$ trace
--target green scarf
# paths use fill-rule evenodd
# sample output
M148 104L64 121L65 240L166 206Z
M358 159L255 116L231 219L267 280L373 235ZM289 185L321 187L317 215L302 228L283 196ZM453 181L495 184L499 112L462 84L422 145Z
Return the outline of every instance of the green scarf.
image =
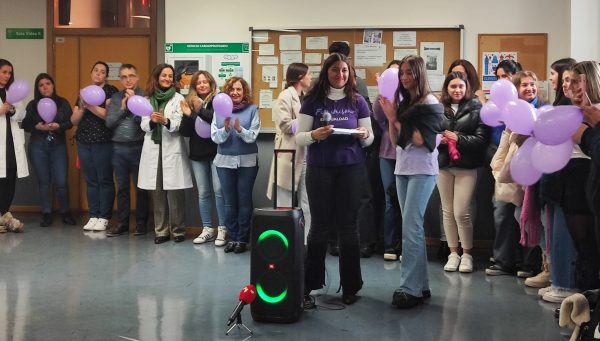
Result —
M155 112L158 112L164 115L164 109L169 100L173 97L176 92L175 87L172 87L165 91L161 90L156 90L152 96L150 96L149 100ZM157 127L153 131L151 137L155 144L160 144L162 139L162 128L160 124L157 124Z

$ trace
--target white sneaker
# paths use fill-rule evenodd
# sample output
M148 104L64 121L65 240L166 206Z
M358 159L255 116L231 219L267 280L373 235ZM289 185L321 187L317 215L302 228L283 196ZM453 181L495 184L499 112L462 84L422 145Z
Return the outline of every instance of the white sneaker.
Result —
M98 220L98 218L93 217L91 218L90 218L88 222L83 226L83 230L88 231L93 231L96 224Z
M104 231L106 230L109 223L109 221L108 220L103 218L99 218L93 228L94 231Z
M551 286L546 286L548 287L540 288L538 291L538 296L541 298L547 293L551 290Z
M464 253L460 259L460 265L458 270L462 273L469 273L473 272L473 259L472 255L465 253Z
M204 226L202 233L196 238L193 241L194 244L200 244L208 242L213 241L216 239L215 228L205 227Z
M227 241L227 231L225 226L219 226L218 228L218 232L215 241L215 246L222 246L226 245Z
M577 292L568 290L556 288L551 288L548 292L543 295L542 298L545 301L553 303L562 303L563 300L569 296L574 294Z
M448 260L444 268L445 271L452 272L457 271L458 267L461 262L461 258L456 252L452 252L448 257Z

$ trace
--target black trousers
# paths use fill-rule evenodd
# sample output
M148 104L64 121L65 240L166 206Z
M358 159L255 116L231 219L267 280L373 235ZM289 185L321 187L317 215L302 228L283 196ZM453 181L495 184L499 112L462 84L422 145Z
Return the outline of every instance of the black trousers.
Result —
M341 286L345 294L354 294L362 288L362 280L360 264L359 235L357 229L357 214L363 192L363 186L365 179L365 169L363 163L353 165L327 168L308 166L306 174L306 185L312 219L310 230L307 241L307 256L305 268L305 286L307 291L322 288L325 283L325 261L329 231L334 230L337 234L340 248L339 263Z
M0 215L4 215L5 213L9 211L11 205L14 197L16 184L17 174L17 168L10 168L6 170L6 178L0 178Z

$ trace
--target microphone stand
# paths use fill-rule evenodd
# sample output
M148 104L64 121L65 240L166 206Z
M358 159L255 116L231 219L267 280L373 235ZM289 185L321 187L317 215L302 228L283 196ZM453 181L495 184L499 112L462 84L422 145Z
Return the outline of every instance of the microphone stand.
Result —
M226 331L225 335L229 335L229 334L237 325L237 328L241 330L242 328L249 332L250 334L248 337L243 340L244 341L250 339L254 333L242 322L241 311L237 314L236 319L234 324L232 324L230 328Z

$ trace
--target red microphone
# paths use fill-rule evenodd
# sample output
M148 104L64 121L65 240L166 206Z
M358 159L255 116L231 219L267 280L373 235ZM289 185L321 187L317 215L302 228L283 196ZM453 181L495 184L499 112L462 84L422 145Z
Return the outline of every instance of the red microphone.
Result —
M254 285L248 284L240 291L239 298L239 302L235 308L229 319L228 318L227 326L230 326L237 318L241 312L245 304L251 304L257 295L256 289Z

